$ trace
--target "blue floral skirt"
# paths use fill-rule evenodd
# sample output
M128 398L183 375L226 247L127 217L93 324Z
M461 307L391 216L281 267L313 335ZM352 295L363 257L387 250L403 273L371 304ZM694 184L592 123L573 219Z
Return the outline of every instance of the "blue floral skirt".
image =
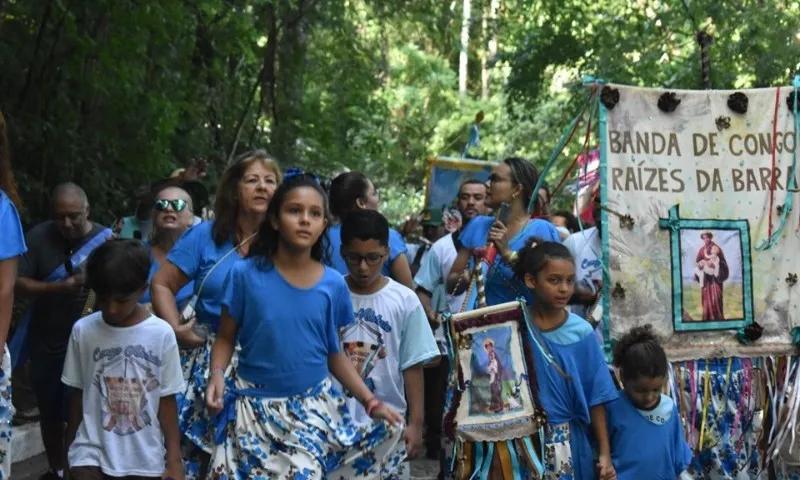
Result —
M288 478L296 480L307 479L394 479L405 458L403 443L403 430L381 422L370 423L359 427L353 422L342 394L332 386L331 380L326 378L320 384L297 396L282 398L260 398L241 396L235 397L235 420L225 426L225 438L215 447L209 471L209 478L231 480L250 480ZM236 378L236 389L258 389L261 387Z
M10 354L6 345L2 359L2 370L0 370L0 479L6 479L10 478L11 463L11 449L12 427L11 423L15 411L12 402L11 380L10 375L12 370Z
M185 476L186 480L195 480L200 478L201 464L208 459L213 450L214 423L206 408L205 394L210 374L210 361L211 349L216 336L209 332L205 345L189 350L181 350L181 361L185 383L185 391L177 396L178 415L179 427L183 435L182 440L182 457L184 461ZM225 374L226 388L233 388L233 379L238 361L238 345Z
M570 423L563 423L559 424L545 424L545 455L544 466L545 468L543 478L546 480L572 480L574 477L574 469L572 457L570 427Z

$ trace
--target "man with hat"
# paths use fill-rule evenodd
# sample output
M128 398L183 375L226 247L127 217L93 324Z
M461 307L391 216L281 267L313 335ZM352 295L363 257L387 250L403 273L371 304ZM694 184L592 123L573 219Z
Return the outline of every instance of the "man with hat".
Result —
M416 275L424 259L434 242L435 242L445 235L444 212L440 209L425 208L419 218L421 219L422 235L419 239L417 244L409 244L407 254L411 268L412 276Z

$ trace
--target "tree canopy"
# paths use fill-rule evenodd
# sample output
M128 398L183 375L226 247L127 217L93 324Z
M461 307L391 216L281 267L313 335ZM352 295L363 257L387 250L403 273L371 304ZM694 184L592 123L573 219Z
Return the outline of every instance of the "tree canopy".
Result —
M618 83L675 88L701 88L698 31L714 37L709 49L712 88L737 89L788 84L800 65L800 7L796 1L766 0L577 1L469 0L469 22L464 23L465 0L326 0L0 0L0 107L9 122L13 166L32 221L46 217L49 191L59 181L72 180L87 188L98 220L107 221L132 209L128 197L140 187L199 157L210 161L212 182L232 155L254 147L265 147L286 167L297 166L325 175L346 167L363 171L389 194L387 209L396 222L414 202L403 201L421 188L426 158L433 155L461 156L476 112L484 111L479 145L469 151L470 157L494 161L512 153L543 165L585 95L579 76L589 74ZM466 51L467 91L459 94L459 55ZM567 150L573 155L579 147L573 142Z

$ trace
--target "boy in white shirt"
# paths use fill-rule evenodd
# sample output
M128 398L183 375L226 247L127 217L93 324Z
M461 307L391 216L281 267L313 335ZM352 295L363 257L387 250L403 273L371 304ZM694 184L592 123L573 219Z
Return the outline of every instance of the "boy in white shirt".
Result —
M142 243L136 240L117 239L108 241L96 249L89 258L86 269L88 287L96 294L99 311L81 319L73 326L61 381L73 389L67 427L68 462L67 477L73 480L107 479L123 477L130 480L170 478L176 480L184 479L180 448L180 441L175 394L183 390L183 378L175 334L168 323L150 314L138 301L146 288L150 267L150 255Z
M378 399L405 416L407 412L407 425L405 446L408 459L413 459L421 449L424 414L424 394L423 365L439 356L439 351L420 301L412 290L381 274L381 268L388 254L389 224L380 213L370 210L361 210L350 214L343 221L341 229L341 254L350 273L345 278L349 286L356 322L340 331L343 349ZM404 462L391 471L382 472L382 479L408 479L410 472L409 464ZM349 399L348 406L357 424L370 421L363 408L355 399Z

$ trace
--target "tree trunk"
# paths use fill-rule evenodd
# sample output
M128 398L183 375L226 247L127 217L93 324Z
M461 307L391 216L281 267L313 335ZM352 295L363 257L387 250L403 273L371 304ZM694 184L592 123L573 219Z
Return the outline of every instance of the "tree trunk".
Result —
M499 0L491 0L487 19L485 8L484 11L482 26L483 27L484 39L488 38L488 60L486 50L483 50L481 61L482 75L482 99L488 99L490 91L490 70L496 59L497 51L498 47L497 42L497 15L499 8Z
M297 148L298 141L301 137L299 128L301 120L304 86L305 55L308 43L308 18L315 3L299 0L296 9L290 6L295 2L283 2L286 8L282 9L281 34L277 54L276 97L273 109L271 144L272 153L285 165L297 165L299 158Z
M486 5L486 0L484 0L484 4L482 8L481 23L481 41L482 45L480 50L481 70L481 97L483 100L487 100L489 96L489 72L487 66L487 48L484 42L486 42L489 37L488 26L488 9Z
M465 95L467 91L468 63L468 57L471 16L471 0L463 0L463 10L461 36L461 44L459 60L459 94Z

